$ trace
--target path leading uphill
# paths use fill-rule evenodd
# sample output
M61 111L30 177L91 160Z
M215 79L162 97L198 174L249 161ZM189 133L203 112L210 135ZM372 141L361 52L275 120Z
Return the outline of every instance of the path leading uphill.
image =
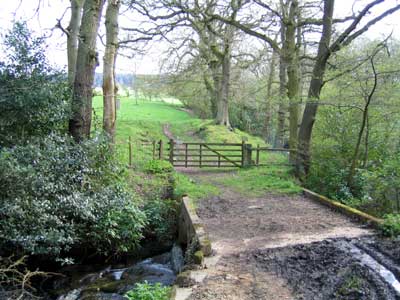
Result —
M372 231L352 221L346 217L299 195L290 196L267 194L262 197L246 197L214 181L217 176L235 176L235 172L212 172L190 169L177 170L183 172L196 181L215 184L222 190L220 195L198 201L198 213L210 237L215 254L206 260L206 269L201 271L207 278L192 287L192 294L188 299L218 300L223 299L233 300L316 299L326 300L331 299L399 299L395 289L370 268L367 263L363 263L363 255L368 256L373 262L378 263L364 250L369 247L371 255L377 252ZM398 266L399 262L394 255L392 260L388 258L387 264Z

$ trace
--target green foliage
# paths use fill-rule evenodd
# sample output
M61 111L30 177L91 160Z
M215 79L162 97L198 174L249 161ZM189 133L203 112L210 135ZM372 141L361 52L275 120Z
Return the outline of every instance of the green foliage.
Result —
M387 236L394 237L400 235L400 214L386 214L384 218L384 222L381 226L381 230L383 234Z
M176 235L177 230L178 208L179 210L178 202L174 200L149 200L144 203L143 210L146 216L148 221L148 225L145 229L145 233L146 237L154 237L161 242L166 241L170 241L174 239Z
M159 283L153 284L146 283L137 283L134 289L126 293L125 297L130 300L166 300L170 299L171 289L171 287L163 286Z
M143 168L144 171L151 174L156 174L169 173L173 171L173 166L168 161L162 160L151 160L146 162Z
M0 154L0 247L5 250L11 247L25 253L47 255L56 257L74 247L84 247L104 253L133 250L141 238L141 231L145 224L145 215L139 211L133 199L122 182L123 171L113 159L107 140L98 137L77 145L69 138L52 135L51 136L28 142L24 145L2 150Z
M69 101L70 91L65 79L65 75L51 68L45 58L44 38L33 37L25 23L15 23L12 29L4 37L4 45L5 60L0 63L0 146L7 146L26 141L33 136L43 136L55 131L62 131L66 126L69 114Z

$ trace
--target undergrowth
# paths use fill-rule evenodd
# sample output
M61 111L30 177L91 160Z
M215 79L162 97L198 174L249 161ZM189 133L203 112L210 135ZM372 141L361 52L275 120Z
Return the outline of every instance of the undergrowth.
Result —
M129 300L166 300L170 299L171 289L171 287L162 286L160 283L152 284L150 284L146 282L142 283L137 283L134 289L126 293L125 297Z

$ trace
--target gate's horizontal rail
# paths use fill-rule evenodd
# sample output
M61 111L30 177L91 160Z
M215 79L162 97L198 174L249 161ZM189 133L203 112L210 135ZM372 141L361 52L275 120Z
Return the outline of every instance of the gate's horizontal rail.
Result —
M174 160L174 162L186 162L190 163L190 162L213 163L218 163L218 160ZM232 163L230 164L237 163L241 163L241 160L237 160L223 161L221 159L220 163Z
M243 150L241 149L218 149L210 148L212 149L202 148L202 152L212 152L216 151L221 152L240 152ZM186 149L184 148L174 148L174 151L186 151ZM197 152L201 151L197 148L198 149L187 149L188 152L192 151ZM206 147L205 144L204 147Z
M174 165L174 167L219 167L217 168L223 167L227 167L234 168L238 166L236 166L231 164L229 165L222 165L222 164L218 166L219 165L202 165L204 164L188 165L190 164L186 165L182 164L183 165Z
M200 153L196 154L192 154L188 155L184 154L175 154L174 152L174 157L179 157L196 156L200 156ZM221 156L222 155L212 154L201 154L202 157L215 157L217 158ZM223 155L230 158L234 158L243 157L240 155L234 155L225 154Z
M183 142L185 143L180 143L177 145L197 145L218 146L242 146L242 144L240 143L208 143L192 142L188 142L190 143Z

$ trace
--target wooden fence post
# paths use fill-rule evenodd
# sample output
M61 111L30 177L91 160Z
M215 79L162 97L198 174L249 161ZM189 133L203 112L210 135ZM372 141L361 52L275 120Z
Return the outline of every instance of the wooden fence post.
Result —
M260 146L258 143L257 148L256 152L257 150L256 154L256 165L258 166L259 165L259 161L260 149L259 150Z
M174 143L173 139L170 139L169 142L169 161L173 166L174 160L173 160L174 158Z
M243 147L243 155L242 153L243 158L242 163L242 167L248 167L252 165L252 145L250 144L244 144Z
M131 136L129 136L129 166L132 167L132 145Z
M189 144L185 143L185 167L189 166L188 165L188 145Z
M241 156L242 154L241 161L241 167L244 167L245 165L245 141L243 138L241 148Z
M200 147L199 152L199 166L201 169L202 165L202 144L200 144L199 149Z
M162 160L163 158L163 142L161 139L159 142L159 159Z

